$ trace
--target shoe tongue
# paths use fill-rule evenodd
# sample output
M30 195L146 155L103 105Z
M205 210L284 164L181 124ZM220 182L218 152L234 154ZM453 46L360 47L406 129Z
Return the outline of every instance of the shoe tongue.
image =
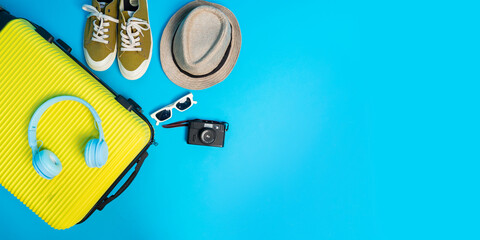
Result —
M122 16L125 21L125 22L130 18L131 18L133 14L130 13L130 11L122 11L121 16L122 14Z
M131 18L135 12L136 11L127 11L127 13Z
M100 9L102 10L103 13L104 8L105 10L106 2L99 2Z
M107 3L102 1L93 1L93 4L92 4L99 12L104 13L105 13L105 11Z

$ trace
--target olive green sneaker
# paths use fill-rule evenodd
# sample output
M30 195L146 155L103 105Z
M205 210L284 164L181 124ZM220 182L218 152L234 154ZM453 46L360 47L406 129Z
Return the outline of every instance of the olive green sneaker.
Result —
M92 0L92 5L83 5L83 9L88 12L90 12L86 23L84 35L84 53L87 64L94 70L99 71L103 71L109 68L115 60L117 47L118 0Z
M151 59L152 51L152 37L148 15L148 6L146 0L120 0L119 5L119 23L120 25L117 38L118 38L118 64L121 72L124 77L130 80L135 80L144 75L148 68Z

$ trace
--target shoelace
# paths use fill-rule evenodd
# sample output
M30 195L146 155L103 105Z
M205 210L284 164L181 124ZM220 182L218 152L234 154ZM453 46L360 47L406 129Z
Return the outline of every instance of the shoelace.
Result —
M139 34L143 35L142 31L146 31L150 29L150 26L148 22L142 19L132 17L127 20L126 25L122 23L121 26L122 31L120 32L122 39L121 47L122 45L121 51L140 51L143 50L137 46L140 46L140 39ZM137 30L134 33L133 30Z
M94 6L86 4L82 6L82 9L90 13L91 14L87 17L94 16L98 19L93 20L94 30L93 35L91 39L94 41L106 44L109 42L105 39L109 37L109 35L105 33L107 33L109 28L105 28L110 26L109 20L110 21L115 23L119 23L118 19L116 19L103 13L98 11ZM96 24L97 20L99 20L99 24L98 25Z

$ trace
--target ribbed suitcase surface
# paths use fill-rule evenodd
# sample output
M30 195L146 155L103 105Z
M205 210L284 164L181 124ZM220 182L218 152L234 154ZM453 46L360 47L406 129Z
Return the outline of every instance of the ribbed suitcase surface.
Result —
M49 43L37 33L27 20L15 19L7 24L0 32L0 111L1 115L0 128L0 183L48 224L57 229L69 228L79 222L90 210L124 170L149 142L151 133L148 124L134 113L128 111L115 100L115 96L54 44ZM43 179L35 171L32 165L32 153L27 141L27 127L33 113L42 103L51 98L59 95L69 95L79 97L90 103L100 115L109 149L109 157L106 165L99 169L90 168L86 165L83 154L87 141L98 136L91 113L81 104L70 101L56 104L43 115L38 125L37 138L43 142L42 149L49 149L58 156L63 166L62 172L52 180Z

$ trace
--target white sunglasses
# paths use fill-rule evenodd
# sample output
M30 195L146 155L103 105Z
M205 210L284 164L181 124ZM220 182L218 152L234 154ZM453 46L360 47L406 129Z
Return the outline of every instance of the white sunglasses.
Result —
M157 125L162 122L166 121L172 117L172 109L175 108L179 111L182 112L188 109L192 106L197 103L197 102L193 100L193 95L194 94L190 93L179 99L173 103L158 110L151 114L150 116L157 121L156 124Z

